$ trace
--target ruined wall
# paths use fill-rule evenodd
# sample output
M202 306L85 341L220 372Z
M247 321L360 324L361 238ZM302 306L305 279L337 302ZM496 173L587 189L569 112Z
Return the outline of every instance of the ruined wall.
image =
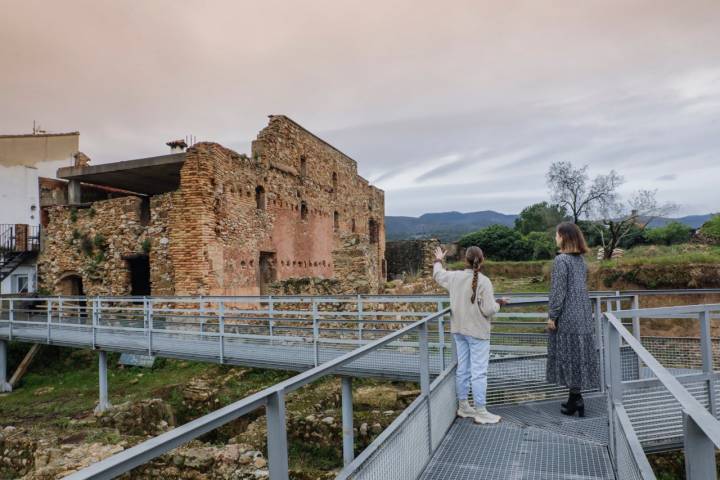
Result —
M413 240L393 241L387 242L385 257L387 262L387 276L392 279L401 277L404 275L432 276L432 265L434 258L434 251L440 244L439 240L431 239L429 240Z
M131 291L129 269L124 257L131 255L149 256L151 295L253 295L277 291L273 284L288 279L336 279L342 292L370 293L379 291L384 279L384 194L358 175L354 161L286 117L274 115L253 144L253 156L247 157L214 143L199 143L188 149L180 175L180 189L148 198L129 197L92 203L92 208L79 210L57 207L49 208L46 250L41 258L44 287L50 292L58 292L58 280L69 273L77 272L82 278L86 294L127 295ZM108 240L107 251L83 253L79 245L87 235L90 239L99 234ZM149 210L149 219L142 217Z
M294 278L340 278L351 271L344 265L339 271L336 266L337 253L346 248L355 251L357 245L347 246L342 237L355 233L358 243L365 245L365 268L362 273L371 291L377 291L383 277L382 262L384 251L384 194L358 176L355 162L285 117L272 117L269 126L261 132L253 145L252 159L216 144L202 143L188 149L181 173L181 185L175 205L180 217L170 236L169 254L175 269L176 294L205 294L244 295L261 293L260 283L267 283L269 294L271 281L264 281L261 251L270 257L269 269L275 270L271 280L279 281ZM360 274L357 266L353 278Z
M83 293L87 295L130 295L129 272L125 257L143 253L144 228L141 223L140 210L142 200L135 196L94 202L90 208L76 209L71 207L59 206L48 208L49 223L46 228L45 243L38 259L39 287L41 291L51 294L65 294L63 281L72 275L77 275L82 279Z

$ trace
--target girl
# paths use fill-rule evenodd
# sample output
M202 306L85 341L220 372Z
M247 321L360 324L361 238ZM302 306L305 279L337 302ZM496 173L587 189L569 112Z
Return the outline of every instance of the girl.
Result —
M551 278L551 288L549 298L548 331L548 350L546 374L547 381L569 387L569 397L567 402L562 404L561 410L562 414L584 416L584 402L580 390L596 388L599 380L599 371L592 315L592 307L586 285L586 266L582 255L589 252L583 234L575 223L564 222L557 226L556 241L560 251L554 262Z
M447 253L438 247L435 252L435 260L433 270L433 279L449 292L452 313L451 328L456 347L458 362L456 374L456 391L459 404L457 415L464 418L468 417L473 418L476 423L497 423L501 417L488 412L485 406L490 346L490 320L507 302L506 298L495 301L493 287L489 279L479 272L484 258L482 251L478 246L471 246L466 253L466 261L468 268L462 271L446 271L441 264ZM475 409L468 404L468 393L471 383Z

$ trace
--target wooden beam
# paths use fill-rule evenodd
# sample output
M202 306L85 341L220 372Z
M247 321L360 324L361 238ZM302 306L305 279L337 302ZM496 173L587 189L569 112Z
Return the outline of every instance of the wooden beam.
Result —
M10 385L14 388L27 371L30 365L37 354L41 349L42 346L39 344L33 344L31 348L25 356L21 363L19 365L9 381Z

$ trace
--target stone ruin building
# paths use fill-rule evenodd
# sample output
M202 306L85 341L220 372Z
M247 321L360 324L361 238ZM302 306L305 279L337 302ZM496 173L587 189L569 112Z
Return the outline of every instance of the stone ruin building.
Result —
M216 143L203 142L187 147L184 141L170 142L173 154L106 164L90 165L86 157L74 167L60 168L58 178L66 180L66 204L46 207L43 216L43 247L38 260L39 291L51 294L120 295L250 295L283 292L283 283L309 278L332 282L333 293L376 293L385 281L384 193L358 175L355 161L284 115L274 115L252 143L250 156L239 154ZM88 185L101 186L114 192L105 199L85 199Z

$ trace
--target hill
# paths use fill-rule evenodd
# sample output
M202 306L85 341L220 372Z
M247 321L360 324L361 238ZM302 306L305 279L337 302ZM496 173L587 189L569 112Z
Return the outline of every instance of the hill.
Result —
M385 216L386 240L395 240L437 238L444 242L450 242L455 241L463 235L491 225L498 224L512 227L518 215L500 213L495 211L488 210L468 213L455 212L427 213L419 217L399 216ZM713 213L703 215L693 215L676 218L656 218L649 227L661 227L673 221L679 222L694 228L698 228L713 216Z
M492 211L480 211L466 213L454 212L428 213L418 217L396 216L385 216L386 236L388 240L416 239L429 238L437 238L443 241L454 241L463 235L491 225L498 224L509 226L513 226L517 215L510 215Z

